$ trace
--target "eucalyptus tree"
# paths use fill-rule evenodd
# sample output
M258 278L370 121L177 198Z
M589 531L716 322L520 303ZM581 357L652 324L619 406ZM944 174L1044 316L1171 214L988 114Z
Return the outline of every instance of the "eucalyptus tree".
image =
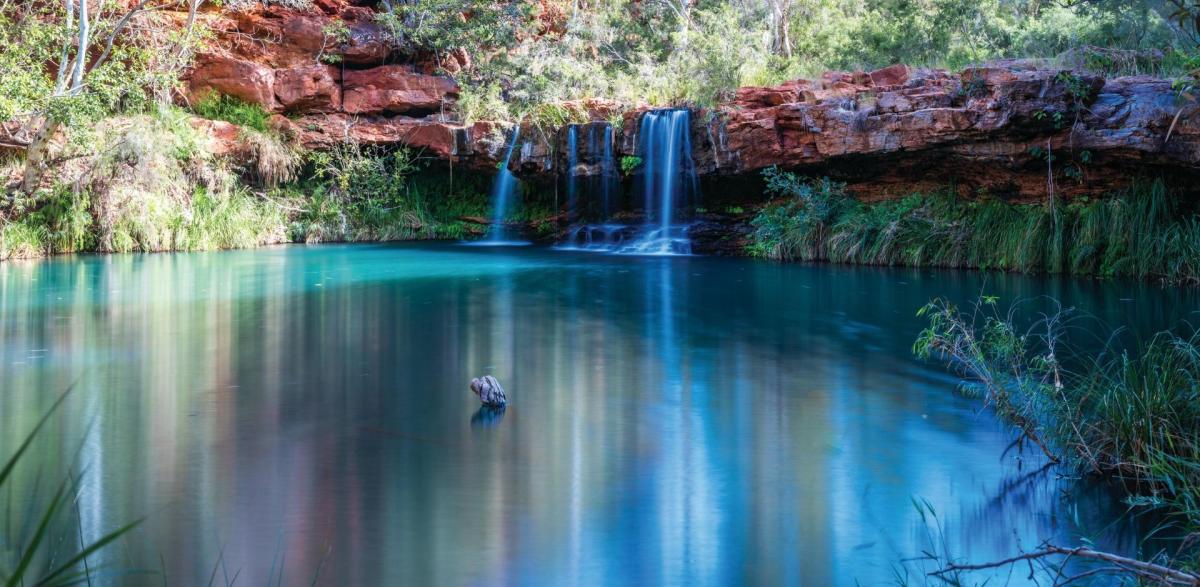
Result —
M52 142L60 129L83 124L119 111L142 108L157 94L160 100L169 100L169 91L153 91L172 87L190 55L196 12L203 0L139 0L132 5L115 0L65 0L61 3L47 3L34 0L4 0L0 5L0 116L3 145L25 150L25 162L18 190L29 194L36 190L41 181ZM157 26L146 13L170 8L189 11L184 29Z

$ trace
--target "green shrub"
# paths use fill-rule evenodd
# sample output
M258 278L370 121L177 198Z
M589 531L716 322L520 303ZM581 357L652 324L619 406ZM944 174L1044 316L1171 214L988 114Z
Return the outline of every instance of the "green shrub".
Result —
M620 167L622 174L627 176L631 174L642 165L643 161L642 157L626 155L620 158Z
M511 116L507 105L501 95L500 85L494 81L489 83L465 83L461 86L455 108L464 123L470 123L481 120L509 120Z
M217 93L210 92L192 105L192 109L197 115L210 120L220 120L261 132L268 132L270 128L269 123L270 113L259 105L246 102L234 97Z
M461 218L488 215L487 178L478 175L452 176L442 170L426 170L423 163L408 149L388 149L346 144L329 151L310 153L308 163L313 179L292 196L300 210L289 227L289 236L295 241L378 241L468 237L473 228Z
M16 221L8 220L0 221L0 260L28 258L38 257L46 253L48 247L47 242L49 238L47 228L33 219L28 218Z

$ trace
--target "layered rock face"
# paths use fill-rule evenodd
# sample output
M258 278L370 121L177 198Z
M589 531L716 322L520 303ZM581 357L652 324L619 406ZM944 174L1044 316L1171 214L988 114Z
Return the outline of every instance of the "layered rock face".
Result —
M242 12L221 11L205 15L216 37L198 57L185 79L185 100L196 101L211 93L229 95L279 114L273 124L296 136L305 147L318 148L349 141L367 144L406 144L439 158L461 160L482 166L494 165L498 145L491 124L462 125L451 116L459 88L450 78L431 74L433 67L418 56L396 54L386 31L376 20L374 10L334 0L324 0L307 12L270 4ZM465 52L456 52L441 64L444 69L453 70L468 61Z
M1180 101L1168 81L1146 77L1101 78L1095 75L1037 68L1022 62L1005 62L954 73L898 65L871 72L831 72L816 80L795 80L778 86L740 88L728 103L693 113L693 159L708 182L757 178L763 168L775 166L847 181L853 191L866 198L883 198L954 185L963 195L984 193L1026 199L1045 197L1050 179L1057 194L1103 193L1141 173L1191 179L1200 169L1200 118L1196 104ZM211 92L226 93L279 114L274 120L308 147L321 148L344 142L407 145L433 156L483 171L494 167L510 135L506 125L486 122L464 125L453 114L459 87L418 56L398 55L371 8L324 0L308 13L269 4L249 12L216 12L208 15L216 36L185 79L187 100L196 100ZM564 172L566 129L535 129L527 125L510 165L519 176L532 181L553 182ZM623 110L623 121L615 131L614 157L637 155L639 120L648 108L593 101L572 105L596 126ZM577 174L600 173L601 166L593 153L579 153ZM454 71L470 61L463 51L442 62L443 70ZM330 26L336 22L348 33L331 35Z
M1200 169L1200 122L1195 104L1181 104L1168 81L1145 77L1124 77L1107 80L1094 75L1036 68L1020 63L1002 63L952 74L942 70L911 70L901 65L869 73L831 73L816 81L800 80L772 88L741 88L732 102L721 107L703 129L694 129L701 172L720 175L746 174L773 165L813 173L829 174L848 181L862 195L884 197L953 184L961 191L1028 198L1046 195L1049 176L1060 193L1093 193L1125 184L1130 176L1145 173L1191 175ZM1167 134L1177 114L1179 118L1168 141Z

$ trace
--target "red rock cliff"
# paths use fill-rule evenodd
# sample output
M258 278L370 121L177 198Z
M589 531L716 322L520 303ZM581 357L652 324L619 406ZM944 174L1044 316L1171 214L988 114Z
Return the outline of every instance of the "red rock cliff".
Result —
M883 197L954 184L960 191L1032 198L1045 194L1048 170L1063 194L1105 191L1139 173L1191 178L1200 168L1200 117L1194 104L1180 104L1168 81L1146 77L1101 78L1095 75L1049 70L1012 62L965 70L959 73L894 66L872 72L830 72L818 80L797 80L774 87L742 87L730 101L693 117L693 156L702 175L713 178L754 176L770 165L847 180L862 196ZM409 145L441 158L482 169L494 166L505 138L492 123L460 124L452 113L459 88L450 78L435 75L414 56L396 54L370 8L323 0L309 13L269 5L249 12L220 12L207 15L217 35L186 77L186 98L194 100L213 90L264 106L307 147L322 147L350 140L364 143ZM527 178L551 182L561 165L565 134L525 133L511 167ZM639 109L626 111L615 155L635 155ZM349 40L332 39L326 27L337 19L346 24ZM604 120L614 105L590 106L595 121ZM469 58L461 53L446 66L452 70ZM1180 116L1168 139L1168 130L1178 112Z

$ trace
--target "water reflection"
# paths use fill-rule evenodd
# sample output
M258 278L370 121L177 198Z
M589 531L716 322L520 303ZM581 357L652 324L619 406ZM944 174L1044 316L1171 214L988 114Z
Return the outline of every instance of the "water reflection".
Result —
M320 565L328 584L582 584L877 583L889 581L895 563L929 546L911 499L919 495L937 508L947 542L958 556L990 560L1050 538L1069 543L1120 518L1124 507L1101 489L1064 483L1038 470L1037 458L1000 457L1012 436L968 401L950 398L951 378L909 358L918 307L935 294L966 302L984 289L1007 300L1051 295L1113 324L1132 324L1145 331L1181 322L1196 306L1192 290L1162 290L1154 286L934 271L798 266L703 258L611 258L540 251L427 246L331 246L213 254L92 257L0 267L0 450L8 454L64 387L80 382L52 441L36 447L46 467L69 462L91 424L81 456L91 475L81 505L85 533L96 537L123 521L150 516L116 562L166 567L182 584L206 582L219 552L247 584L265 584L276 565L293 581L307 581ZM466 384L481 374L495 374L510 392L508 413L482 410ZM1130 550L1129 533L1119 526L1100 537L1102 546Z
M470 422L473 427L487 428L497 425L502 421L506 408L502 406L499 407L483 405L472 416Z

